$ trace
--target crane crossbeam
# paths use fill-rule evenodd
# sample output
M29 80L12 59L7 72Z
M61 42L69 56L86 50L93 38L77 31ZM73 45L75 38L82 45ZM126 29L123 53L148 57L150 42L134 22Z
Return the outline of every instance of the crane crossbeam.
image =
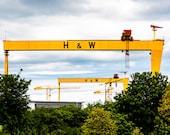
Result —
M58 78L58 83L103 83L114 82L125 83L123 82L128 81L128 78Z
M113 83L123 83L123 90L125 91L128 86L129 78L60 78L56 79L58 80L58 86L60 87L60 84L63 83L106 83L104 84ZM60 101L60 89L58 91L58 101Z
M66 51L73 50L77 51L84 50L97 50L101 51L108 50L126 50L127 48L126 41L116 40L53 40L50 41L46 40L39 40L35 41L31 40L27 41L21 41L23 40L17 41L5 40L4 43L4 50L15 51L43 51L54 50ZM144 50L162 50L163 42L165 41L161 40L154 40L156 41L150 40L134 40L129 42L129 50L139 51Z

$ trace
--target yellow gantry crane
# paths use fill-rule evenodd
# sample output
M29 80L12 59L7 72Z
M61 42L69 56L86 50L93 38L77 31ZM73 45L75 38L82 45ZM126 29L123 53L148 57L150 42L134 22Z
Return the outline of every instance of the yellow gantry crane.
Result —
M56 90L65 89L77 89L80 87L70 87L66 86L68 87L64 86L66 87L62 86L64 87L60 87L49 85L45 85L47 86L38 86L33 89L36 90L41 90L45 89L46 91L46 100L49 101L51 100L51 90L58 89Z
M126 91L126 89L128 86L129 78L121 78L115 77L117 78L58 78L58 84L59 88L60 88L61 83L102 83L109 84L114 82L119 83L123 83L123 91ZM60 89L59 89L58 90L58 101L60 101ZM107 95L105 96L110 96L108 95Z
M154 38L153 40L134 40L134 39L131 35L131 30L124 30L122 34L121 40L24 40L18 40L13 41L9 40L4 40L3 42L5 54L4 74L8 74L8 59L9 51L55 51L53 50L60 51L112 51L110 50L117 51L125 51L125 55L129 57L129 51L150 51L151 57L151 70L153 73L158 72L160 72L160 67L164 42L164 40ZM159 27L155 27L153 32L156 32L156 28L158 28Z

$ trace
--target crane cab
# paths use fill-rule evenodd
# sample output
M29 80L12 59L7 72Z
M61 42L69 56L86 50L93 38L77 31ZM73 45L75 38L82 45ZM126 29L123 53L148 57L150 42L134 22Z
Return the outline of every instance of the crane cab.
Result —
M131 35L132 31L130 30L124 30L122 34L121 39L123 41L133 41L133 37Z

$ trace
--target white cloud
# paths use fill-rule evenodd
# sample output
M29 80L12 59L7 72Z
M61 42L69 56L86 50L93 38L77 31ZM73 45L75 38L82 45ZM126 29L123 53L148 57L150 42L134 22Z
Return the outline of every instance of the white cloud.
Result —
M31 72L27 74L31 74L42 75L51 75L64 74L86 74L89 73L87 74L92 73L94 72L90 71L62 71L58 72L48 71L39 71L41 72L35 71L37 72Z

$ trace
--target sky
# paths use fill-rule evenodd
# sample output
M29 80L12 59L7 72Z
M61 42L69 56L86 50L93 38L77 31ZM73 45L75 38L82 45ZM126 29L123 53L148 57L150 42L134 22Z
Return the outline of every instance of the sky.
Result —
M0 56L0 73L4 74L4 61L3 40L80 40L84 39L115 40L119 40L124 29L131 29L133 38L136 40L153 40L153 32L150 26L151 24L164 27L157 30L157 38L165 40L161 65L161 73L168 76L170 75L169 66L170 61L169 56L170 50L169 46L170 42L170 37L169 33L170 29L170 1L168 0L119 0L67 0L1 0L0 3ZM50 51L9 51L9 74L18 74L21 68L23 69L20 76L28 80L32 80L28 93L31 100L46 100L45 89L40 91L34 91L35 86L57 85L57 78L78 78L91 77L95 78L100 77L112 77L117 72L122 79L124 76L123 72L127 72L126 77L130 77L133 73L151 71L150 56L148 51L138 51L130 52L129 61L129 68L126 68L125 64L125 54L120 51ZM98 83L94 84L76 83L72 84L66 83L62 87L79 87L79 89L65 89L61 90L61 101L74 101L90 103L106 100L103 92L97 95L92 92L99 89L104 92L105 88L105 84ZM58 101L57 89L52 91L51 98L52 101ZM113 85L115 91L121 91L122 87L122 83L117 86Z

